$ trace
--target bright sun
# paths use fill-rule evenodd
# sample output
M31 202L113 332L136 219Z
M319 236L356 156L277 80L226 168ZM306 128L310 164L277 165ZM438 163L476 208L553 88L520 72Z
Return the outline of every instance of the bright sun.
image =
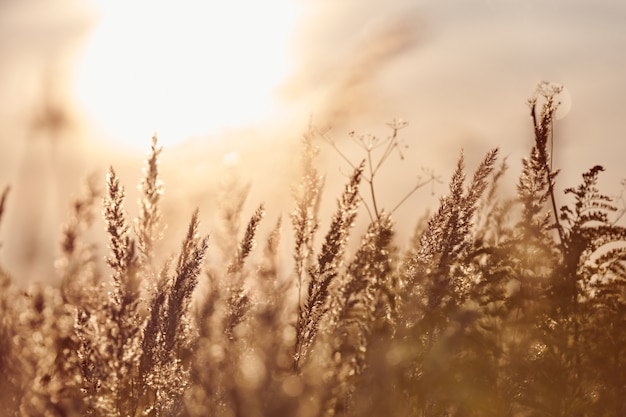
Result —
M75 88L81 104L88 117L103 131L108 139L143 148L154 131L158 132L161 143L173 144L196 135L216 135L224 130L257 122L267 117L276 104L275 91L290 69L290 41L298 16L298 2L294 0L163 1L133 0L94 0L98 19L85 50L78 72Z

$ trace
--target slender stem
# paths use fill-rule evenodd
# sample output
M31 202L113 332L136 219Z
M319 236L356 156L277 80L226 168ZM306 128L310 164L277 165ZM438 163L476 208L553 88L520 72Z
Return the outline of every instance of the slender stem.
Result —
M335 143L329 140L327 140L327 141L336 151L350 166L354 171L356 168L356 167L349 159L335 144Z
M539 149L546 173L546 179L548 183L548 190L550 197L556 226L560 241L560 245L565 253L566 248L563 229L558 216L556 201L552 179L552 154L550 154L550 159L546 154L545 145L544 143L543 149ZM531 113L536 137L539 138L544 134L541 129L541 125L537 123L536 106L534 102L531 108ZM553 130L554 129L550 128L550 135L551 145L552 147Z
M368 183L372 202L371 209L364 197L359 192L359 197L363 203L372 222L380 217L380 213L376 199L375 188L375 178L378 171L393 151L398 145L398 132L404 126L389 125L392 129L392 134L384 140L380 141L376 138L366 141L364 137L355 135L353 131L349 136L354 143L364 150L367 155L367 161L369 172L369 177L363 176ZM324 134L320 133L321 138L328 143L351 168L356 169L356 167L345 154L339 148L332 139ZM433 183L436 178L432 178L425 182L419 183L402 198L394 207L390 212L393 213L417 190L429 183ZM385 148L375 162L373 154L375 150L378 156L381 147Z
M553 156L552 152L553 146L553 123L551 118L550 123L551 123L550 134L551 152L549 158L549 167L548 164L548 159L547 155L544 155L544 161L548 174L547 172L548 187L556 225L560 241L561 247L566 251L566 246L563 228L560 222L557 209L556 201L553 184L552 177L552 164Z
M553 209L555 221L560 241L561 246L565 251L565 242L563 228L560 222L558 215L555 197L554 188L552 184L551 175L552 171L548 171L548 184L552 207Z
M373 217L370 209L369 206L366 201L360 193L360 191L358 195L364 206L366 210L371 221L375 220L374 219L374 217Z
M376 201L373 180L368 180L369 185L372 198L373 210L374 210L375 218L377 219L379 218L379 214Z
M552 171L553 167L554 143L553 134L554 124L552 118L550 120L550 171Z
M372 158L371 151L368 149L367 154L368 163L370 171L370 178L366 179L369 185L375 217L377 220L379 217L379 212L377 206L375 194L374 181L375 171L373 168Z
M382 164L387 158L395 145L397 137L398 130L397 128L393 128L393 132L392 136L388 139L387 143L387 147L385 150L376 167L376 171L379 169Z
M419 183L402 198L393 208L390 212L390 215L394 213L407 199L419 189L428 184L434 182L434 178L432 178L427 181Z

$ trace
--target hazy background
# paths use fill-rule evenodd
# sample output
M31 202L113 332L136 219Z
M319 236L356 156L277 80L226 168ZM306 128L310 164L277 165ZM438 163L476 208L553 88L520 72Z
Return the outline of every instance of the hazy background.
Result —
M397 116L411 123L402 132L405 148L403 162L394 155L380 177L380 199L391 207L415 182L421 167L432 168L445 183L419 192L396 213L401 239L406 239L417 217L436 203L463 147L470 171L490 148L498 146L509 161L512 179L519 173L519 161L532 144L532 132L526 100L541 79L561 83L566 87L555 131L556 149L555 166L562 169L558 190L578 184L581 172L598 163L607 167L602 187L616 193L626 172L623 166L626 99L626 3L616 0L484 0L480 1L422 0L284 0L215 2L185 1L177 2L57 0L0 0L0 187L10 183L12 189L0 231L0 260L18 277L50 275L61 224L72 196L79 193L81 179L93 172L103 179L107 165L114 164L129 191L128 211L136 215L135 201L142 161L153 131L157 131L166 147L162 160L166 187L165 212L173 221L169 231L177 240L192 208L199 205L205 216L205 230L210 231L220 189L252 180L248 213L262 200L269 208L268 225L292 210L289 189L295 178L298 143L309 122L327 129L355 163L363 156L349 143L348 131L383 136L390 132L385 124ZM325 214L330 211L350 169L336 154L322 144L321 167L328 175Z

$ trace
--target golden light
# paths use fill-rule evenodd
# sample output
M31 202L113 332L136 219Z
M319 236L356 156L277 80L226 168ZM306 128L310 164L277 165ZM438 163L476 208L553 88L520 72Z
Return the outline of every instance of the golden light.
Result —
M223 131L256 123L268 117L278 104L275 92L290 70L290 42L299 13L297 0L262 0L199 1L187 0L174 2L139 0L130 1L110 0L94 0L97 20L78 70L75 89L84 112L106 139L143 148L153 133L158 132L160 143L173 144L194 136L218 135Z

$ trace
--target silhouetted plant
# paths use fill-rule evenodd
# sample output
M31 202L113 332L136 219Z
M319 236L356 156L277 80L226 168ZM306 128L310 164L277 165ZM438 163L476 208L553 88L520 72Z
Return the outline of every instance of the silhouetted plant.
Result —
M408 126L408 122L401 119L395 119L387 125L393 132L385 138L381 138L371 135L359 135L352 131L349 135L353 142L365 152L365 158L367 170L364 173L364 180L368 184L369 194L369 202L359 194L361 200L364 204L371 221L373 221L383 214L383 209L379 205L376 195L375 179L381 168L395 150L402 161L405 158L402 152L402 148L408 148L408 145L403 145L398 132ZM428 172L429 178L425 180L418 178L417 182L414 187L410 190L389 210L390 216L412 195L419 189L438 180L432 172ZM334 139L327 134L327 132L317 131L317 134L337 152L345 162L346 161L354 171L357 167L345 153L339 148Z
M358 188L365 163L364 162L356 168L347 185L342 196L338 201L338 206L330 225L328 233L325 238L316 264L309 269L309 279L307 295L303 301L303 305L299 306L296 327L296 345L294 359L294 366L296 370L300 367L301 362L305 360L318 332L321 321L328 311L328 307L331 283L335 280L339 272L343 258L350 232L357 214L358 202Z
M503 199L498 192L505 178L506 160L497 166L498 150L489 151L470 179L466 178L463 153L437 209L425 220L416 215L416 235L403 253L395 239L394 208L385 211L376 189L379 169L400 146L398 131L405 125L396 121L388 139L352 135L365 154L365 160L357 166L331 142L353 169L319 248L315 244L324 178L315 165L317 133L310 129L302 140L302 174L293 191L295 207L290 217L293 234L292 263L286 266L281 251L283 221L280 215L263 240L258 237L266 206L260 204L241 228L249 186L231 175L220 198L219 222L214 238L217 256L209 256L208 236L200 235L199 211L193 212L178 255L160 262L157 244L167 237L161 207L164 189L159 170L160 148L154 136L140 183L139 215L133 220L126 213L124 188L112 167L107 173L103 216L110 250L105 259L111 275L109 280L99 264L98 248L89 235L100 193L92 179L70 207L70 215L62 228L56 269L61 285L33 285L24 289L0 267L0 414L8 416L283 416L312 417L385 415L458 416L613 416L625 414L626 358L626 229L618 223L621 213L613 199L599 191L598 178L604 168L595 166L583 174L580 185L565 189L563 198L572 200L556 212L553 124L560 86L542 82L529 102L535 138L528 157L523 159L515 197ZM369 205L370 224L352 252L347 246L361 201ZM0 221L9 219L5 212L8 190L0 195ZM364 199L359 192L362 179L368 187L369 198ZM436 178L431 177L406 195Z

